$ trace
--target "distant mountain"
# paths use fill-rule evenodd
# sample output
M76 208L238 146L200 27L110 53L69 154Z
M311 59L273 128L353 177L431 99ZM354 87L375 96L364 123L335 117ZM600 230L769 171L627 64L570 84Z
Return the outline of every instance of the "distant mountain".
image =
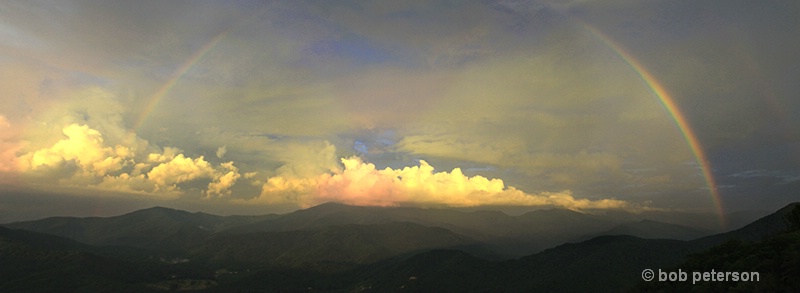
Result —
M758 266L773 276L785 269L796 270L797 231L786 234L786 214L795 213L800 224L800 212L792 212L796 203L736 230L689 241L662 239L644 239L626 235L597 237L581 242L563 244L519 258L500 261L491 255L501 241L533 241L537 239L565 239L583 233L617 231L658 234L685 233L685 227L649 221L619 223L606 217L563 210L542 210L513 217L499 212L469 212L449 210L402 208L369 208L328 204L284 215L257 217L225 217L160 208L153 208L111 218L55 218L5 225L27 227L82 237L86 242L28 231L0 228L0 292L93 291L148 292L187 290L201 290L205 292L277 291L464 292L524 292L537 291L576 292L583 291L606 292L640 288L650 291L652 284L637 285L642 269L719 267L739 263ZM781 276L772 287L757 287L783 290L791 276ZM456 229L488 238L475 239ZM558 228L576 230L559 234ZM690 262L681 263L688 254ZM486 239L498 241L487 245Z
M621 224L596 236L611 235L628 235L646 239L664 239L687 240L697 239L712 234L712 231L698 229L680 225L671 224L648 220L640 220L642 221Z
M327 226L352 224L363 225L381 224L395 222L407 222L432 227L440 227L485 243L499 255L508 258L523 256L590 234L597 233L612 228L620 222L603 217L566 210L537 210L518 216L511 216L498 211L476 211L468 212L450 209L428 209L405 207L370 207L352 206L335 203L327 203L318 206L230 229L228 232L239 233L301 230Z
M56 217L39 220L13 223L2 225L10 228L27 230L70 238L88 244L104 246L129 246L143 248L166 250L182 250L189 246L203 241L216 232L232 227L273 217L276 215L256 216L230 216L226 217L200 213L193 213L161 207L155 207L118 216L105 218L95 217L82 218L66 217Z
M5 224L6 227L29 230L65 237L89 244L101 246L125 246L167 251L183 252L223 232L227 234L247 234L257 232L281 232L313 230L325 227L348 225L377 225L401 222L412 223L428 227L440 227L481 243L490 253L483 253L484 257L493 256L497 259L522 257L563 243L581 241L602 235L628 235L652 239L658 238L687 240L707 235L708 231L678 225L638 219L637 215L621 212L596 215L561 209L535 210L514 217L498 211L465 211L450 209L429 209L406 207L363 207L332 203L327 203L306 209L282 215L244 216L219 216L202 213L194 213L159 207L141 210L119 216L104 218L85 218L57 217L40 220Z
M800 206L800 203L792 203L771 214L761 218L741 228L724 233L716 234L695 240L694 242L700 245L710 246L722 243L733 239L752 242L761 240L766 237L773 236L787 229L786 217L795 207Z
M2 239L0 248L5 252L9 252L10 247L24 247L28 249L61 250L89 250L93 248L88 245L66 238L24 230L11 229L0 226L0 239Z

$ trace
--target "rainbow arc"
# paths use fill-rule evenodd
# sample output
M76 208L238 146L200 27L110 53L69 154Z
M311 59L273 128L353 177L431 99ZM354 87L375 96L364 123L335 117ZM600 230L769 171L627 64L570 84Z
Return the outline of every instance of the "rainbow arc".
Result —
M712 200L722 226L726 227L726 221L721 200L708 158L689 122L665 87L631 54L621 45L597 29L587 24L582 24L585 28L610 48L638 74L669 112L688 144L696 160L700 165L705 181L710 191ZM170 77L148 100L144 108L135 121L133 127L133 133L137 132L148 117L166 95L176 84L201 58L215 47L224 37L227 32L222 32L201 47L177 68Z
M705 152L696 134L689 123L688 120L676 103L674 99L662 84L631 54L621 45L616 42L611 38L595 28L585 23L583 26L612 50L635 71L657 97L667 110L672 117L688 144L696 160L700 165L706 184L710 190L712 200L722 228L727 225L721 200L717 185L712 172L712 168Z
M149 115L155 110L160 102L166 95L189 70L207 53L217 45L224 37L227 31L224 31L213 38L197 50L172 73L169 78L147 101L144 108L136 119L133 125L132 131L136 133L146 120Z

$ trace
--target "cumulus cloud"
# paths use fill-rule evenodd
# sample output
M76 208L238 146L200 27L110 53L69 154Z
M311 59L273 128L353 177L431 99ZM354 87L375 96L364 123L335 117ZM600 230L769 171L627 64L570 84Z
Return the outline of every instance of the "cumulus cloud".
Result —
M214 176L214 180L208 184L207 193L208 196L224 196L231 195L231 188L241 176L238 171L238 168L233 165L233 162L228 162L220 165L222 169L227 169L228 172L216 172ZM247 174L244 175L247 177Z
M103 176L108 173L119 170L126 164L126 160L132 155L131 150L118 144L114 147L106 146L100 133L96 130L90 128L86 125L72 124L63 128L62 133L66 138L60 140L50 147L41 149L24 155L20 158L20 167L23 171L30 170L36 170L44 168L58 168L69 162L73 162L86 171Z
M377 169L374 164L363 162L358 156L340 159L345 168L341 171L322 174L316 177L292 177L276 176L271 178L263 185L260 200L271 203L293 202L305 207L331 201L357 205L384 206L412 205L425 206L442 206L465 207L487 205L553 206L574 209L634 208L633 205L625 201L613 199L595 200L577 199L568 191L529 194L510 186L506 186L501 179L490 179L478 175L470 177L464 174L459 167L449 172L435 172L433 166L421 160L419 165L397 169L386 168L381 170Z
M182 150L178 148L172 147L165 147L162 152L158 153L150 153L147 157L147 162L154 163L164 163L173 160L176 156L182 152Z
M154 181L161 186L174 186L178 183L189 181L200 178L207 178L213 176L214 170L210 164L201 157L194 159L185 157L183 154L179 154L170 161L158 165L152 168L147 174L148 178Z
M102 134L97 130L81 124L69 124L62 129L63 138L50 146L28 152L18 157L17 171L26 174L39 174L42 180L58 179L59 184L66 186L77 186L105 190L153 194L173 197L182 195L184 191L179 184L200 180L210 180L204 193L209 196L222 196L231 194L230 189L241 176L232 161L215 166L202 156L194 158L184 155L180 149L166 146L162 151L143 154L139 154L132 148L119 144L112 146L106 143Z

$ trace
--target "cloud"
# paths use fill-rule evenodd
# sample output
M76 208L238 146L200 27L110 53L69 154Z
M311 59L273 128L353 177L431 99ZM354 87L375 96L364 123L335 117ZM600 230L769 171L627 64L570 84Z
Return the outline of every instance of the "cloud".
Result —
M179 148L171 147L164 147L163 152L159 153L150 153L147 157L147 161L151 163L162 163L170 161L174 159L178 155L183 151Z
M62 129L63 134L66 138L60 140L50 147L42 149L23 155L20 159L20 168L24 171L31 170L35 171L45 168L58 168L70 162L77 164L83 170L102 176L108 173L121 169L132 154L129 148L119 145L113 147L105 146L102 136L98 131L90 128L86 125L71 124Z
M144 154L149 151L157 151L157 147L152 145L125 126L125 116L130 109L125 104L125 99L107 89L96 86L83 86L79 84L73 88L54 90L43 89L37 98L26 99L24 103L32 115L14 120L27 123L20 123L19 127L24 129L20 138L27 142L24 152L29 152L50 147L64 136L64 127L74 124L88 126L95 132L102 134L102 143L111 146L125 146L131 153ZM44 79L40 87L47 88L54 84L62 83L66 81ZM87 140L99 136L95 133L87 134ZM76 136L74 140L82 139Z
M241 176L238 171L238 168L234 167L233 162L228 162L220 165L222 169L227 169L229 172L216 172L214 176L214 180L208 184L207 192L206 192L208 196L227 196L231 195L231 188Z
M8 172L16 169L17 162L16 153L18 151L22 148L22 144L19 140L19 131L15 129L4 115L0 115L0 172Z
M790 165L798 134L796 93L800 39L793 26L797 10L778 2L761 5L707 1L664 5L660 2L572 0L502 0L469 2L456 7L444 2L384 1L344 5L290 2L193 5L153 2L144 3L61 1L51 3L7 4L0 11L0 59L0 172L21 174L27 181L159 195L249 198L257 195L265 184L299 202L313 203L337 190L383 192L391 205L402 201L465 204L431 196L396 198L388 191L414 194L397 175L356 165L347 170L338 159L359 151L375 165L398 167L420 157L447 170L459 165L471 176L470 168L487 168L479 174L529 192L567 190L594 199L609 195L633 199L652 193L697 197L687 192L705 184L696 166L681 165L694 155L662 104L635 70L604 39L583 26L588 24L622 46L669 91L696 133L717 174ZM137 130L130 129L156 92L164 95ZM382 131L392 132L391 143L370 142L369 137ZM222 31L222 39L197 59L189 59ZM511 186L499 191L467 191L514 198ZM734 148L743 155L719 155L718 151ZM163 85L177 72L183 73L168 89ZM737 170L725 170L728 158L735 158ZM752 156L755 147L765 155ZM376 201L354 197L350 201ZM758 11L744 16L739 11Z
M610 151L595 151L591 152L584 149L574 151L545 149L540 151L532 151L530 146L521 141L516 136L506 137L499 137L490 143L480 138L450 135L410 135L401 139L397 145L397 149L411 154L485 164L513 169L525 174L529 181L531 177L542 176L547 177L547 182L562 186L572 186L589 183L595 181L606 181L613 176L618 179L624 176L621 169L622 161L618 154Z
M17 171L27 175L33 175L32 180L37 180L41 183L50 184L52 180L57 180L58 184L64 186L76 186L103 190L139 193L176 197L186 193L179 185L201 179L211 181L204 192L208 196L223 196L232 194L230 189L241 176L232 161L215 166L202 156L195 158L185 156L179 148L165 147L163 151L146 154L138 154L134 149L119 144L111 146L106 143L102 134L97 130L81 124L71 124L63 127L62 132L64 137L50 146L28 152L18 157Z
M183 153L178 155L168 162L162 163L154 167L147 173L147 177L161 186L173 186L176 184L200 178L208 178L212 176L214 171L210 163L204 160L202 156L195 159L184 157Z
M280 155L279 159L286 163L275 171L280 175L291 177L311 177L326 172L337 172L340 168L336 160L336 147L328 141L316 142L305 141L307 142L297 142L288 144L282 149L275 151Z
M574 198L570 191L548 192L537 194L528 194L511 186L507 187L501 179L490 179L477 175L472 177L464 175L460 168L456 168L449 172L435 172L433 166L421 160L419 166L405 167L401 169L386 168L379 171L374 164L364 162L358 157L342 158L343 171L322 174L316 177L308 177L304 178L276 176L269 179L263 186L259 200L270 203L293 202L305 207L331 201L357 205L384 206L412 205L419 206L442 206L465 207L487 205L548 206L579 209L634 208L632 204L625 201L613 199L593 200Z
M178 198L182 193L177 189L162 188L156 185L156 183L148 178L143 174L133 175L129 173L122 173L115 176L108 175L103 177L99 183L86 187L91 187L102 190L111 191L116 191L152 195L158 195L159 197L172 198ZM69 183L64 184L69 186Z
M227 151L227 146L223 146L219 147L215 153L215 154L217 157L218 158L222 158L225 154Z

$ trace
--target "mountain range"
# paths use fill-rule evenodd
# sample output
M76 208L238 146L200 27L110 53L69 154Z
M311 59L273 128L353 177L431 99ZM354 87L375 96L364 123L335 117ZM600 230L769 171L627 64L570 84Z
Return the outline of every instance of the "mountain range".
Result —
M641 215L595 215L566 210L538 210L514 216L495 211L471 211L401 207L364 207L329 203L282 215L244 216L221 216L156 207L118 216L81 218L61 217L5 224L0 229L1 291L45 292L57 287L65 291L113 291L152 292L176 290L201 290L205 292L278 291L424 291L429 292L502 291L614 291L636 285L644 268L665 268L677 265L688 256L733 240L751 243L783 232L786 228L785 216L799 204L793 204L736 230L716 234L706 229L642 219Z
M160 207L141 210L120 216L105 218L81 218L57 217L40 220L12 223L4 226L61 236L89 244L102 246L119 245L166 250L181 250L216 235L243 234L259 232L281 232L320 229L326 227L348 225L375 225L402 222L446 229L482 244L499 259L525 256L563 243L584 240L597 236L621 234L653 239L662 238L687 240L713 234L710 230L641 219L634 214L597 215L559 209L531 211L517 216L511 216L499 211L463 211L448 209L427 209L404 207L394 207L388 208L352 206L334 203L329 203L282 215L244 216L219 216L202 213L192 213Z

